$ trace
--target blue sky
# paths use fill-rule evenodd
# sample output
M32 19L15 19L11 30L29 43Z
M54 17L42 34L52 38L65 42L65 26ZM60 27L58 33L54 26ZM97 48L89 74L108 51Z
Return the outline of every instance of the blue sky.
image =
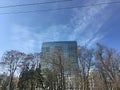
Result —
M88 47L92 47L98 42L105 45L120 51L120 44L119 40L120 36L120 11L119 13L120 8L120 4L116 4L112 5L104 4L106 5L102 5L91 7L87 7L75 9L67 10L61 10L57 11L29 13L23 14L12 14L6 15L0 14L0 54L2 55L4 51L11 50L18 50L27 53L40 52L42 42L53 41L62 41L75 40L77 41L79 45L87 45ZM52 9L65 7L74 6L79 6L98 3L107 2L119 1L120 3L120 0L72 0L74 1L67 2L42 5L31 6L25 7L3 8L0 8L0 13L8 12L25 11L31 10ZM19 4L32 3L50 1L48 0L11 0L1 0L0 2L0 6L12 5Z

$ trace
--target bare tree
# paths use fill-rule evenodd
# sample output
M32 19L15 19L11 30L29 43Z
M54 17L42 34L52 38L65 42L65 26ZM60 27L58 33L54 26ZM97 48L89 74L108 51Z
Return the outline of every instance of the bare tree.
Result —
M120 88L119 84L120 80L119 76L120 77L119 71L120 67L120 54L113 49L107 47L99 44L97 44L96 57L96 66L99 72L100 77L101 75L101 81L102 79L105 86L104 87L105 90L111 89L112 90L112 89L119 90Z
M53 52L51 54L44 57L45 56L42 57L47 64L48 66L49 67L45 67L49 69L45 69L51 73L47 74L47 76L50 76L46 78L52 77L50 78L52 79L48 81L52 81L50 85L52 85L48 87L50 87L50 90L56 89L54 90L58 89L56 90L65 90L65 76L64 78L65 70L65 66L64 68L65 65L63 53L59 50L53 50Z
M85 47L79 47L78 50L78 56L79 70L78 69L79 81L80 89L87 90L91 89L90 88L89 83L89 74L90 68L94 65L93 60L93 49L88 49Z
M21 52L14 50L10 50L12 51L8 51L4 53L2 57L2 62L1 60L0 64L6 67L3 68L7 68L6 69L9 73L8 72L9 76L9 80L8 87L9 90L13 90L12 81L16 71L17 71L19 67L21 67L23 60L22 62L23 58L23 57L25 54Z

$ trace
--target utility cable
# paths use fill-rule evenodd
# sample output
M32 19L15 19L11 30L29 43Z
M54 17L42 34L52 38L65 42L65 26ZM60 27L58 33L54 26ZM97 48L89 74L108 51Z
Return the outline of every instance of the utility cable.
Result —
M58 1L53 1L41 2L35 3L23 4L11 5L4 6L0 6L0 8L9 8L16 7L29 6L37 5L44 4L57 3L66 2L71 1L73 0L56 0Z
M41 12L46 12L55 11L62 10L73 9L80 8L89 7L102 5L109 4L109 5L116 4L120 4L120 2L107 2L105 3L99 3L86 5L78 6L66 7L53 9L47 9L35 10L31 11L33 10L29 11L22 11L14 12L10 12L0 13L1 14L17 14L28 13Z

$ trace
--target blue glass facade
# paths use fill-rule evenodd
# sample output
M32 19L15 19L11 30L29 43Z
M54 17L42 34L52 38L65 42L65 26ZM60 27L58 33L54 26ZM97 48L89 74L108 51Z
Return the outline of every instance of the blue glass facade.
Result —
M74 69L78 67L77 52L77 42L75 41L61 41L59 42L44 42L42 45L42 50L41 48L42 52L42 56L47 57L48 56L52 56L54 51L56 51L56 50L60 52L59 55L61 52L62 57L61 60L62 58L63 64L64 65L69 65L71 66L67 68L66 73L70 74L73 70L74 72Z

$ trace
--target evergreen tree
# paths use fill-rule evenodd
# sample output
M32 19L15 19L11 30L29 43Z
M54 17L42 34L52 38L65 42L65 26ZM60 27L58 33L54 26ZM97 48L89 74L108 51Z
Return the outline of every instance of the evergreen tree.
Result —
M18 85L19 89L20 90L24 90L22 89L29 90L35 90L35 88L43 88L43 77L41 73L41 68L39 67L35 69L35 67L33 64L32 67L30 69L27 67L28 68L22 71L20 76Z

